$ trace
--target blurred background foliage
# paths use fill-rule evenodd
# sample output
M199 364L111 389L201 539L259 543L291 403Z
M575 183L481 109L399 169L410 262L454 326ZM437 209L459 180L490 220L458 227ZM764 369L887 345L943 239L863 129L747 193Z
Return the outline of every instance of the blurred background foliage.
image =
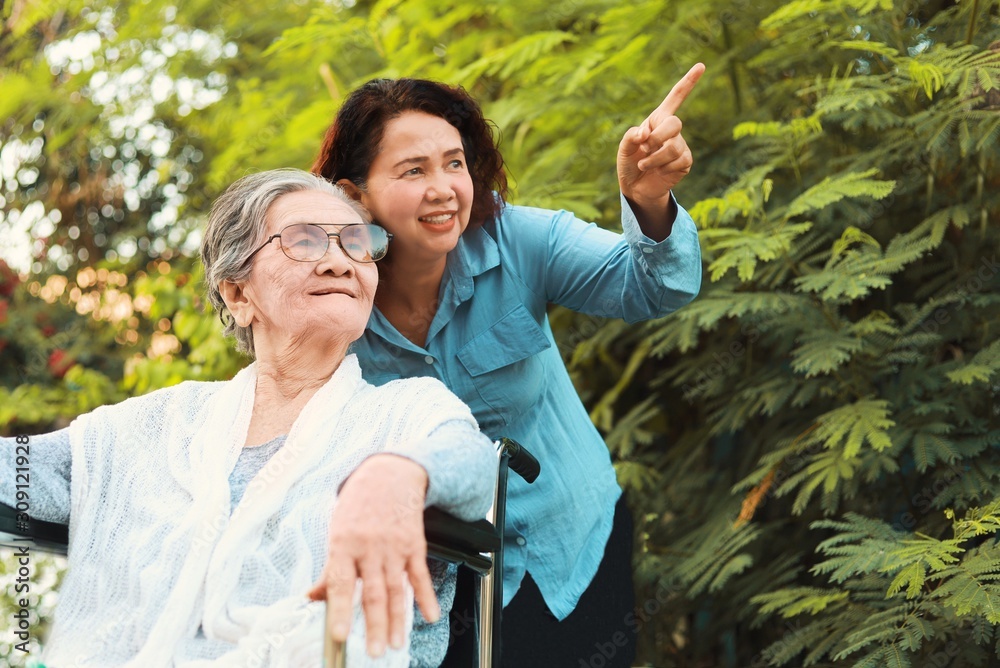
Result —
M227 379L243 364L206 308L195 250L210 202L233 180L253 170L311 164L325 128L346 92L372 77L413 75L461 84L479 99L501 134L515 203L566 209L614 229L619 216L614 154L625 128L638 124L693 62L704 61L709 70L681 112L696 167L675 193L699 223L705 262L703 294L675 316L636 327L552 309L557 338L595 422L604 433L636 516L637 611L643 665L729 668L767 666L1000 666L1000 547L1000 408L1000 228L1000 30L997 0L665 0L357 1L297 0L277 6L209 0L7 0L0 39L0 431L8 436L52 430L93 407L187 379ZM7 612L0 621L0 660L21 666L27 658L11 648ZM39 591L33 600L43 628L53 600ZM581 653L581 664L599 666L601 640ZM52 583L59 566L46 560L35 580ZM2 608L14 605L8 577Z

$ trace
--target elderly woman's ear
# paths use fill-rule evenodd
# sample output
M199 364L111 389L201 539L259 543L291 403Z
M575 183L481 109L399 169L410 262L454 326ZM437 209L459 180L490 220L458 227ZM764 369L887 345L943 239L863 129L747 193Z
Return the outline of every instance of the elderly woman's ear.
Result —
M227 279L222 281L219 286L220 294L228 309L232 315L236 324L241 327L249 327L253 319L254 312L254 308L247 296L243 286Z
M351 198L357 201L362 201L362 190L354 183L348 179L344 178L337 181L337 185L343 189Z

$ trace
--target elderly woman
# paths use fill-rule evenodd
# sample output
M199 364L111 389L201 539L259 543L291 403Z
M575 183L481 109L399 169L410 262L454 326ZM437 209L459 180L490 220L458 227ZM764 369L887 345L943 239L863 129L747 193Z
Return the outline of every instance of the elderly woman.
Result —
M256 361L226 382L186 382L80 416L65 430L30 438L30 506L34 518L70 524L68 565L44 659L52 666L319 666L324 607L305 596L321 576L326 558L331 514L335 525L342 509L363 507L371 494L392 511L407 536L431 502L467 519L482 517L490 503L494 451L467 408L438 381L418 378L376 387L363 381L356 357L347 353L369 320L378 277L374 262L385 256L390 236L337 188L320 178L295 170L278 170L244 177L231 186L213 206L201 251L210 297L240 348ZM380 570L367 567L357 573L370 627L384 635L390 611L411 607L402 576L409 575L426 618L437 617L422 544L416 543ZM412 637L413 665L437 665L447 645L447 628L422 625ZM392 627L389 653L380 641L368 642L373 665L411 665L402 630ZM4 439L0 448L0 502L15 504L15 439ZM350 629L349 647L363 643L364 623Z

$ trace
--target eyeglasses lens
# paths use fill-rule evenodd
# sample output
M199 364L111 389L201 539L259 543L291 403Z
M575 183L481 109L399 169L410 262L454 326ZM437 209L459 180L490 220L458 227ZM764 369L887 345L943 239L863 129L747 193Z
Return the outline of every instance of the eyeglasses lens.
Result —
M342 227L338 233L332 235L339 237L340 245L347 256L356 262L374 262L381 259L388 253L388 236L385 230L379 226L367 224L352 224ZM280 237L282 250L289 258L300 261L314 261L323 257L329 246L330 234L324 228L311 224L294 224L283 229Z
M280 240L282 250L289 258L300 261L311 261L319 259L326 252L328 245L328 238L326 232L321 228L307 224L297 224L286 227L281 231Z
M373 262L381 259L386 255L388 247L388 238L385 230L379 226L367 224L347 226L340 231L340 243L346 254L353 259L360 262Z

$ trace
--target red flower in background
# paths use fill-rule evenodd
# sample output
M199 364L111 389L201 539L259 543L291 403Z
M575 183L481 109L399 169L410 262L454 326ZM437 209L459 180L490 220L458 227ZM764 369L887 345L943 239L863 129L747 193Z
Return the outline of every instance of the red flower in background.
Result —
M0 260L0 295L7 297L11 296L20 282L19 276L2 260Z
M55 349L50 355L48 359L48 367L53 376L58 379L62 379L70 368L75 365L76 361L71 357L62 349Z
M6 299L0 299L0 325L5 324L7 320L8 309L9 303Z

